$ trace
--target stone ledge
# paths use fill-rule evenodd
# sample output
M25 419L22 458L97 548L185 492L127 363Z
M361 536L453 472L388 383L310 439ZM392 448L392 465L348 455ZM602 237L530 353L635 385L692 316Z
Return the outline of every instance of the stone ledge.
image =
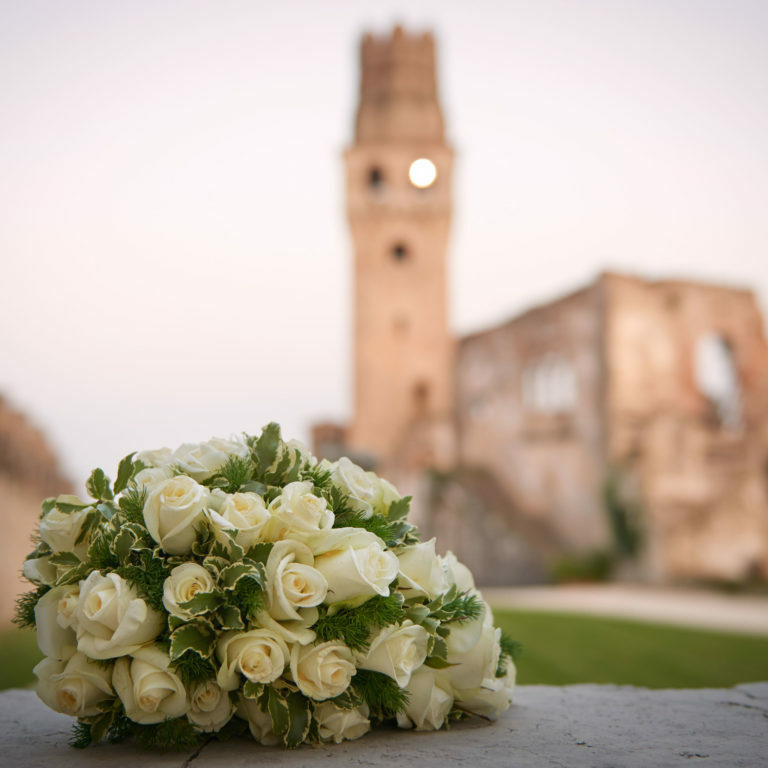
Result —
M72 719L50 711L28 689L0 692L0 766L55 768L74 766L174 766L178 768L243 768L262 762L286 768L302 766L341 768L348 766L418 766L422 768L444 768L455 765L531 768L543 766L657 767L701 764L708 767L748 768L765 765L768 752L768 683L753 683L729 689L677 690L651 690L628 687L581 685L564 687L526 686L518 688L515 706L495 724L475 720L457 725L447 732L431 733L376 731L355 742L289 751L262 747L247 739L207 744L196 753L150 753L129 745L102 745L81 751L67 746Z

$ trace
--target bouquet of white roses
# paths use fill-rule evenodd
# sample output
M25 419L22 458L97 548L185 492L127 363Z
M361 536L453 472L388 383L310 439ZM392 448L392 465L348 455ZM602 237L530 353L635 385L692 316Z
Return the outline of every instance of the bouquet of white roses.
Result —
M301 444L281 440L279 426L270 423L259 435L131 454L121 461L114 484L97 468L86 482L91 501L65 495L44 501L37 546L24 563L24 575L36 588L18 599L17 624L36 627L38 643L45 657L35 668L38 695L51 709L78 717L72 744L78 746L133 737L145 746L191 746L205 734L229 735L247 730L262 744L286 746L357 738L381 721L394 720L402 728L435 729L473 713L492 719L509 706L515 677L515 644L501 635L469 572L452 554L436 556L434 539L420 544L416 529L406 521L410 498L402 498L391 484L345 459L318 462Z

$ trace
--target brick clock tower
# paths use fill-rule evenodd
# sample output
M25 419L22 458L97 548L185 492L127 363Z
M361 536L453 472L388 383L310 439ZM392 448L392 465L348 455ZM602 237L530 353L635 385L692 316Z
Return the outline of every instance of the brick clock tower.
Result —
M431 34L410 35L397 26L390 37L378 38L366 34L361 47L361 81L353 144L345 152L347 179L347 213L354 250L354 414L345 440L357 455L367 455L379 465L404 450L409 426L448 415L453 403L453 338L448 325L447 269L446 256L451 220L451 185L453 153L445 138L443 114L438 99L435 66L435 44Z

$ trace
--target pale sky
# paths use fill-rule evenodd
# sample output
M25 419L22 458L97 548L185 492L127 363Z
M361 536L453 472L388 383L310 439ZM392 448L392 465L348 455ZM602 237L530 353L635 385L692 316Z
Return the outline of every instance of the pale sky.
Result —
M118 459L128 451L251 430L275 418L289 436L306 439L312 420L349 416L351 256L343 210L342 148L350 141L358 78L358 42L362 31L386 32L398 19L410 30L434 29L438 41L439 79L450 140L457 150L454 231L450 254L452 324L459 334L483 327L589 281L603 268L646 274L720 280L753 287L768 306L768 2L688 0L541 0L494 2L258 2L254 0L1 1L0 6L0 317L0 391L44 429L77 484L98 464L113 474Z

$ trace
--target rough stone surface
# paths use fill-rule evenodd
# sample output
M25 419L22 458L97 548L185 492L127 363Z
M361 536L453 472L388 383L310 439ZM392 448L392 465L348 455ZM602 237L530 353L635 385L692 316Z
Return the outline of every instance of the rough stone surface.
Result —
M604 768L689 765L741 767L764 766L768 763L768 683L752 683L731 689L654 691L629 687L586 685L564 687L532 686L519 688L515 706L497 722L490 724L476 720L454 726L449 732L425 733L379 730L355 742L289 751L261 747L249 739L207 744L194 753L150 753L129 745L103 745L80 751L67 746L71 719L48 710L31 691L13 690L0 694L0 766L63 768L71 766L175 766L179 768L237 768L259 764L282 767L411 766L444 768L455 765L527 768L553 766Z

